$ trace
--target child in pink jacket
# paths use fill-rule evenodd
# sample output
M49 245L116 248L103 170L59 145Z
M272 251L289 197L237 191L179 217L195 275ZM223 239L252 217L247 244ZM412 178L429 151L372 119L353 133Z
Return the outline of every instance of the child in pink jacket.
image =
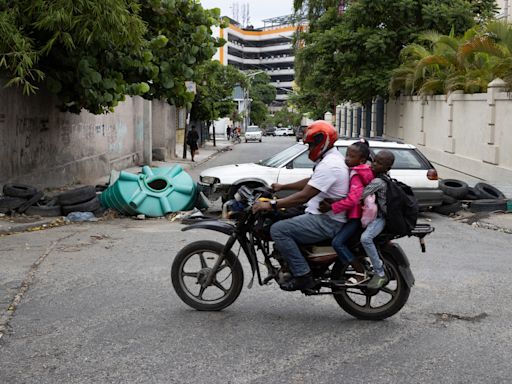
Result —
M361 198L364 188L375 177L369 164L366 164L370 155L369 145L366 139L352 144L348 147L345 158L345 163L351 169L349 191L347 196L339 201L333 202L325 200L320 204L320 211L325 212L331 209L335 213L347 212L347 221L332 241L332 245L341 261L345 264L354 264L354 256L345 243L361 226L361 220L362 211ZM364 273L362 274L355 274L357 278L348 280L345 285L356 285L368 279ZM356 270L362 269L352 265Z

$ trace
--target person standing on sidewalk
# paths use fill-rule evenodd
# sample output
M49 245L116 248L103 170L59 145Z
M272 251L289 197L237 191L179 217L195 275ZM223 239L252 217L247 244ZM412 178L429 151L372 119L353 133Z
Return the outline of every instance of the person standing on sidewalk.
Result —
M231 135L231 126L228 125L226 131L228 141L229 139L230 141Z
M195 126L192 126L190 131L188 132L187 136L186 141L190 148L191 156L192 161L195 162L194 157L198 149L198 145L197 142L199 138L199 136L195 128Z

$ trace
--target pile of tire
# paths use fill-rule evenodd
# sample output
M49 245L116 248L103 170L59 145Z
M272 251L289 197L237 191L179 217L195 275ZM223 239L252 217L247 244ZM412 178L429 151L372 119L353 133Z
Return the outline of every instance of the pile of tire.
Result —
M439 182L439 187L443 192L443 198L442 205L433 208L433 211L445 215L449 215L457 212L463 209L463 205L466 205L469 211L475 213L480 212L507 211L507 200L505 196L500 190L489 184L481 182L476 184L474 187L470 187L466 182L454 179L444 179Z
M94 186L86 186L73 189L59 194L52 198L46 197L43 192L32 186L23 184L5 184L3 187L3 196L0 196L0 213L9 214L25 214L30 216L53 217L67 215L72 212L92 212L97 215L102 209Z

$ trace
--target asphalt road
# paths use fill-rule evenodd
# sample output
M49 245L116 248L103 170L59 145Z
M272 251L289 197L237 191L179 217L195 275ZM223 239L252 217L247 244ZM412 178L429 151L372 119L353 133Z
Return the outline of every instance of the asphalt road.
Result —
M422 254L415 239L399 239L409 258L417 281L406 306L395 317L379 322L357 321L339 308L331 297L305 297L300 294L280 291L275 285L247 289L249 265L243 262L246 272L244 289L236 302L224 311L211 313L192 310L180 301L173 291L169 273L174 254L186 244L197 239L225 240L225 236L207 231L180 232L181 224L163 219L140 221L124 219L55 228L50 230L12 235L0 239L0 274L12 274L12 295L22 291L15 281L24 278L29 288L20 300L6 334L0 340L0 383L345 383L509 383L512 371L511 289L510 234L473 227L449 218L427 213L422 219L432 223L437 229L427 240L427 254ZM277 137L261 143L242 144L205 165L210 166L235 159L257 159L286 143Z

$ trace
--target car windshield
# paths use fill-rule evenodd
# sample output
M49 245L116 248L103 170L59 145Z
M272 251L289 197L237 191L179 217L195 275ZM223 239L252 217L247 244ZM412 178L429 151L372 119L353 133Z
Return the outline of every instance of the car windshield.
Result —
M258 132L259 130L259 128L257 127L248 127L247 130L247 132Z
M264 160L262 160L257 164L270 167L278 167L286 163L301 153L308 149L306 145L300 144L296 144Z

